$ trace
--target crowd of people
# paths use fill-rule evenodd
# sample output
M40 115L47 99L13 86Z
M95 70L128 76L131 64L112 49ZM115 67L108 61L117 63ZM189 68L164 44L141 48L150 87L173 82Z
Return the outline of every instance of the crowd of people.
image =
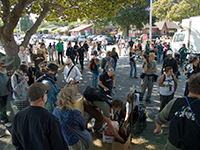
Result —
M7 86L9 81L7 75L6 66L4 62L0 62L0 82L2 86L0 93L1 121L8 127L12 126L12 135L13 145L18 149L67 149L74 150L78 149L82 150L87 149L85 141L76 134L75 129L81 132L87 132L87 123L93 118L95 118L95 123L93 127L93 132L97 134L102 127L105 121L110 130L119 141L123 143L124 139L118 134L111 123L110 114L110 110L119 111L124 109L124 103L121 99L117 98L111 101L103 101L85 99L83 103L84 110L88 115L82 116L81 112L75 108L76 95L79 91L80 85L80 81L84 67L84 59L88 58L88 53L89 45L85 42L76 43L72 48L72 43L68 42L66 53L67 59L63 61L64 53L63 42L59 39L57 43L50 44L47 48L43 42L35 53L33 46L29 45L29 48L19 47L19 51L18 55L21 63L10 78L10 85L12 89L12 96L19 111L14 118L12 124L8 118L6 108L9 92ZM141 93L128 93L126 97L126 111L125 120L123 128L125 130L130 118L131 111L139 109L138 105L144 101L147 106L151 101L152 91L154 84L157 80L157 64L162 64L161 75L158 81L160 100L160 108L159 113L155 120L156 126L154 133L159 135L162 131L160 126L168 121L171 121L169 138L165 149L190 149L188 143L193 142L193 150L200 146L194 142L199 134L193 130L192 132L185 131L192 126L198 131L199 125L198 105L200 96L198 89L199 83L194 81L200 80L200 65L198 56L193 57L186 67L185 75L188 77L185 88L185 98L173 98L178 87L177 82L178 67L177 60L172 56L173 52L169 44L165 43L157 42L152 49L148 40L143 55L144 58L142 68L144 69L140 75L141 81ZM105 41L101 43L92 43L92 56L88 67L92 74L92 81L91 85L106 95L112 96L112 89L115 89L115 74L118 60L121 55L122 46L121 39L118 42L118 54L115 47L110 51L106 51L106 56L100 61L98 54L100 55L102 47L106 50L106 45ZM124 45L127 49L124 53L129 54L130 74L130 78L138 79L137 74L137 69L138 51L142 53L142 47L140 41L133 42L132 39ZM63 73L66 84L65 88L59 89L57 83L58 67L64 65ZM187 50L184 44L179 50L180 54L180 65L182 68L182 63L186 58ZM34 67L29 64L28 59L29 55L34 64ZM194 135L194 141L188 140L186 136L190 137ZM145 100L144 97L146 89L148 90ZM76 67L79 61L81 68ZM183 126L181 121L185 121ZM53 62L57 59L57 63Z

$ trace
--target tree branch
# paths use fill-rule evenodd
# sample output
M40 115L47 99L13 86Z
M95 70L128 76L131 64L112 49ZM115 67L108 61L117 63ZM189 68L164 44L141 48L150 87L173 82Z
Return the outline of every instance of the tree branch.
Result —
M46 15L50 9L49 6L50 6L49 3L44 3L43 8L43 10L40 15L37 19L35 23L30 29L31 30L28 30L24 38L24 40L21 45L25 46L25 48L28 44L31 37L34 33L36 33L37 30L39 26L42 22Z
M64 10L66 10L59 4L55 4L51 3L50 2L49 7L55 7L61 9L59 10L60 14L61 15L62 15Z
M10 8L10 1L8 0L2 0L3 8L3 15L2 19L4 23L4 26L6 24L8 19L9 19L8 16L9 18Z

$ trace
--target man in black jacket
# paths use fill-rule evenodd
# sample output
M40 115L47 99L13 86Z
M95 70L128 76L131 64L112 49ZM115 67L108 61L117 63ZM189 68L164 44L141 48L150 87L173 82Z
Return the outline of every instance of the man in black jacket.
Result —
M79 53L79 60L81 67L82 72L84 68L84 66L83 68L84 58L84 53L85 51L84 46L83 48L81 41L79 44L78 55Z

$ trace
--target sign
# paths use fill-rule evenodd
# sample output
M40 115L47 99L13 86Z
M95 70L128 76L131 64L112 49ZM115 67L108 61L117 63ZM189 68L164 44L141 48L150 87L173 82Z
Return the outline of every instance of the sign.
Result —
M85 30L85 36L88 36L89 34L89 30Z
M144 41L147 40L147 34L145 34L144 33L143 38Z

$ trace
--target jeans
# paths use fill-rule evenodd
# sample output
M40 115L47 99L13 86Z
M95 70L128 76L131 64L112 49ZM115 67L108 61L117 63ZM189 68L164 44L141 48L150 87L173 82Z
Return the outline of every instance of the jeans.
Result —
M114 72L116 70L117 60L114 65Z
M159 63L163 63L163 52L162 54L158 54L158 58L157 62Z
M81 66L81 70L85 69L84 68L83 65L84 61L84 57L82 58L83 57L79 57L79 61Z
M186 57L181 55L180 55L179 59L180 57L180 67L182 67L182 63L183 61L183 64L186 59Z
M8 117L6 113L7 109L6 110L7 100L8 95L4 96L0 96L0 112L2 113L1 120L6 121L8 120Z
M58 52L58 64L60 64L60 59L61 59L62 66L63 64L64 66L63 59L63 52ZM60 58L60 57L61 57L61 58Z
M135 71L134 72L134 77L137 77L137 67L135 62L131 62L129 63L131 67L130 73L130 77L132 77L133 67Z
M92 73L92 86L97 87L98 85L98 76L94 73Z
M188 87L188 82L186 82L185 89L184 96L188 96L189 92Z
M49 61L54 61L53 54L54 53L49 53Z

